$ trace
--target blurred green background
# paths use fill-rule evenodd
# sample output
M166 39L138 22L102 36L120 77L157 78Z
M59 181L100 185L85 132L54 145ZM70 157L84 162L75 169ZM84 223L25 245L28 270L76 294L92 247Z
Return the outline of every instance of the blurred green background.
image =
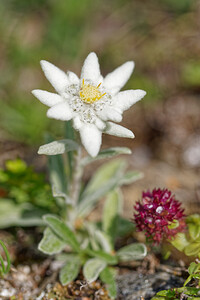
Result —
M138 104L144 111L177 94L186 93L198 94L200 90L200 40L199 36L200 24L200 2L193 0L78 0L1 0L0 5L0 133L1 140L14 140L31 145L38 145L44 143L44 132L49 131L61 136L62 122L47 119L45 115L47 109L30 94L31 90L36 88L52 90L52 88L44 76L40 68L39 61L45 59L50 61L64 70L72 70L79 75L83 60L89 52L95 51L99 57L102 73L106 74L127 60L135 60L136 67L133 75L125 88L138 88L146 90L148 94L142 102Z

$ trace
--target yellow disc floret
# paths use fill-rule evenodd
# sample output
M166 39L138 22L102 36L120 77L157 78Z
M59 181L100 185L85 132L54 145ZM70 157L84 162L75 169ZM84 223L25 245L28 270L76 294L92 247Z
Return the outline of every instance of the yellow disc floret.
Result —
M99 89L101 82L97 87L89 84L84 84L84 79L83 79L81 88L79 93L81 100L85 102L86 103L91 104L101 99L106 93L103 93L103 95Z

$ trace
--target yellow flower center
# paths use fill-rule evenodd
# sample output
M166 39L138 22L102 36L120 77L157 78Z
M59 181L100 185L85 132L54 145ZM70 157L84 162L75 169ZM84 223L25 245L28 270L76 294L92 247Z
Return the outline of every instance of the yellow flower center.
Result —
M84 85L84 79L83 79L81 88L79 93L81 100L85 102L86 103L91 104L101 99L106 93L103 93L103 95L99 89L101 83L96 87L89 84Z

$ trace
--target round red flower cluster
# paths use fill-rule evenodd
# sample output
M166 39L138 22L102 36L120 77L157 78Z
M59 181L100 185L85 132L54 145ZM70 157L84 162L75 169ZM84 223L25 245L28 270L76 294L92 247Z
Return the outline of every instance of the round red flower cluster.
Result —
M181 208L181 203L175 199L175 197L169 190L165 189L154 189L152 192L148 191L142 193L142 202L138 201L134 207L137 213L134 214L134 221L138 230L143 231L149 240L155 244L159 244L163 239L170 239L178 233L184 230L186 225L184 219L184 209Z

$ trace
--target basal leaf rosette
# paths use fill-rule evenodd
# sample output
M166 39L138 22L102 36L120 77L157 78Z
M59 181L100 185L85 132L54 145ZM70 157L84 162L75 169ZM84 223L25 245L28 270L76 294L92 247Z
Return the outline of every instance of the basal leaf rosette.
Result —
M103 78L101 74L97 56L93 51L86 58L83 65L80 78L72 72L64 72L52 64L44 60L40 62L45 75L58 94L40 90L33 90L32 93L36 97L44 104L50 107L47 112L47 117L65 121L73 120L73 125L74 129L80 132L80 136L82 143L89 154L94 157L98 154L102 141L102 132L112 135L129 138L134 138L134 134L129 130L122 126L116 124L113 122L121 122L123 112L128 109L134 104L145 96L146 92L138 89L136 90L120 91L132 74L134 68L134 64L131 60L125 63Z
M137 202L134 208L136 212L134 215L134 221L138 230L144 232L148 239L155 244L160 244L164 239L169 241L173 237L178 233L183 231L186 226L184 218L184 210L181 206L181 204L169 190L165 189L154 189L152 192L148 191L142 193L142 200Z

